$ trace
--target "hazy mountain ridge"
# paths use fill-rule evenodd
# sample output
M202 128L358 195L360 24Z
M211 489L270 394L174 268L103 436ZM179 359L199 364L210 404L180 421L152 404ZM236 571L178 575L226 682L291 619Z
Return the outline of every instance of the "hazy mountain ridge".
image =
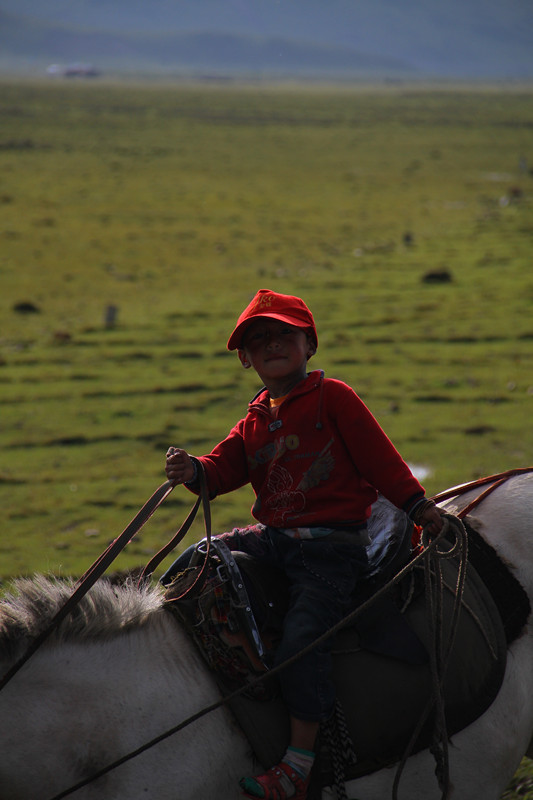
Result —
M528 0L450 0L445 5L439 0L343 0L293 0L289 3L261 0L153 0L149 3L132 0L39 0L0 0L0 52L15 57L96 60L130 67L136 62L174 69L244 70L266 72L356 72L417 73L446 77L512 78L533 77L533 4Z
M181 69L185 71L200 70L239 72L284 73L339 73L370 72L407 74L416 71L412 65L391 57L361 53L349 47L309 43L278 36L261 37L224 33L202 32L180 33L121 33L79 29L65 25L58 26L3 13L0 9L0 51L4 57L9 54L17 58L26 55L32 60L65 61L87 60L116 69L132 69L136 63L141 68Z

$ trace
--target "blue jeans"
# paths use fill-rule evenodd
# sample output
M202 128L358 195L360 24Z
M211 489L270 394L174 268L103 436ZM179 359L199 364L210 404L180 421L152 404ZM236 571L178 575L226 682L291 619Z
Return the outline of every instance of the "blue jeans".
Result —
M367 570L368 562L364 538L359 532L338 532L316 539L294 539L274 528L256 525L217 536L231 549L243 551L265 563L279 568L287 575L289 582L289 606L284 622L281 640L275 654L274 666L281 664L295 655L327 631L348 613L351 597L358 580ZM329 718L334 711L335 695L331 662L332 637L281 671L279 675L282 695L291 715L299 719L318 722ZM184 552L161 579L161 583L170 583L171 576L187 567L194 546Z

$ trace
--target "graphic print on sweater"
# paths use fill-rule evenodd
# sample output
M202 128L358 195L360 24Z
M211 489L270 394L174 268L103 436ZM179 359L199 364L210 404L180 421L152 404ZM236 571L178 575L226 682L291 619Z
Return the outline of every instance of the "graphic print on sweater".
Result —
M293 490L293 477L287 469L279 464L275 464L270 471L267 484L267 488L271 494L266 503L267 507L275 510L273 523L275 527L284 527L287 515L302 512L306 506L306 498L304 493L316 486L322 481L327 480L333 471L336 462L330 451L333 439L331 439L302 477L297 487Z

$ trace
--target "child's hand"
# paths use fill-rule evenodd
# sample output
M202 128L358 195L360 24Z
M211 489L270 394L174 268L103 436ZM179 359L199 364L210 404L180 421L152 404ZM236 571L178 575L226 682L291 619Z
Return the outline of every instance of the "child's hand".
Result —
M442 515L445 513L434 504L425 507L420 516L418 522L422 527L426 528L430 534L436 535L441 532L443 525L443 520Z
M165 470L168 480L175 485L194 480L196 472L193 462L187 452L181 449L173 447L169 447L166 456Z

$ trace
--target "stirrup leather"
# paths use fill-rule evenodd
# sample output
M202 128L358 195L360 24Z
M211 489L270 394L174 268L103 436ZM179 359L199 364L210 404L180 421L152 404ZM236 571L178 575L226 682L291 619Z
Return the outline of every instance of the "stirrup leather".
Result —
M290 800L306 800L309 781L309 777L304 781L299 774L286 763L282 761L278 765L271 768L265 774L258 776L253 776L253 780L257 782L265 792L262 800L287 800L288 797L280 779L283 771L295 788L295 794L291 796ZM253 800L258 800L257 796L243 791L244 796Z

